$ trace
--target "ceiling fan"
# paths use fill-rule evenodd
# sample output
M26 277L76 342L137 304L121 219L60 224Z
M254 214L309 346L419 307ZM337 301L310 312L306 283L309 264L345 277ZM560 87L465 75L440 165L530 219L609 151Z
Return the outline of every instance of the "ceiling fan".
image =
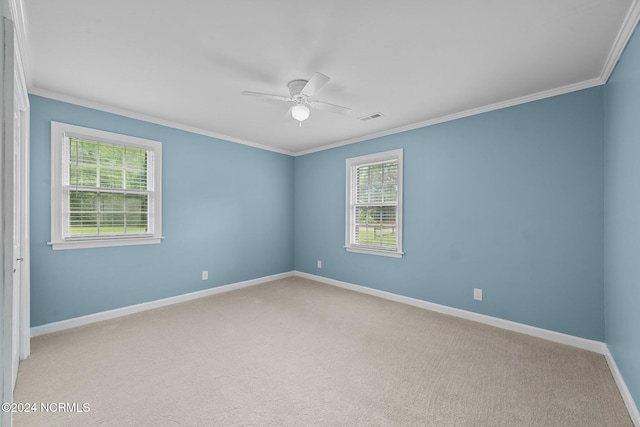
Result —
M254 96L262 98L294 103L290 110L292 117L299 122L302 127L302 122L308 118L310 114L310 108L321 110L343 115L348 115L352 109L316 100L312 98L317 91L327 84L330 78L322 73L316 72L308 81L299 79L289 82L288 85L290 96L285 96L247 91L242 92L243 95Z

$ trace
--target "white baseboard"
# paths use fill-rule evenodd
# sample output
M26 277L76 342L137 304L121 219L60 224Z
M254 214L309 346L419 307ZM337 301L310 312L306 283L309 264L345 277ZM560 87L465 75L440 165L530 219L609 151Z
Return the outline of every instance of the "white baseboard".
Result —
M34 327L31 328L31 337L35 337L46 334L86 325L97 322L120 317L149 310L192 300L234 290L252 286L271 281L293 276L293 272L287 272L236 283L203 290L130 306L115 309L65 320Z
M433 311L490 325L505 329L514 331L606 355L608 350L605 344L601 342L577 337L498 318L451 307L375 289L297 271L292 271L278 274L180 295L158 300L115 309L42 325L31 328L31 338L42 335L149 310L247 287L292 276L297 276L362 293L367 294Z
M636 427L640 427L640 412L620 372L613 356L607 346L605 349L604 355L610 368L612 375L618 387L633 423Z
M287 272L176 296L88 315L43 325L31 328L31 338L46 334L73 328L149 310L256 285L293 276L296 276L409 305L513 331L594 352L604 355L629 412L631 418L636 427L640 427L640 414L613 357L605 343L573 336L502 319L400 295L298 271Z
M428 310L461 318L521 333L563 344L595 352L604 355L606 347L603 342L586 339L527 325L490 316L450 307L426 301L366 287L311 274L295 271L294 275L362 293L414 306Z
M605 343L573 336L502 319L450 307L417 299L370 288L298 271L294 271L294 275L300 277L382 298L457 317L517 332L582 349L592 351L604 355L635 427L640 427L640 414L633 398L629 391L613 357Z

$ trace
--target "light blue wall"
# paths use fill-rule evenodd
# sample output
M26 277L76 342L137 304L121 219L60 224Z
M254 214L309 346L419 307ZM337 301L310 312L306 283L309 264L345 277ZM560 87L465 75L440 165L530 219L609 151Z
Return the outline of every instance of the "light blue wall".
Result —
M640 35L631 40L608 84L600 87L303 156L292 157L31 95L31 309L33 326L268 275L297 270L594 340L606 341L636 402L640 400L640 153ZM164 241L159 245L60 251L54 251L46 244L50 239L50 120L163 141ZM405 258L398 259L351 253L344 251L345 158L397 148L405 149ZM471 299L474 286L485 290L482 303ZM200 271L209 270L210 280L201 281ZM316 260L323 260L323 269L317 269Z
M32 326L295 269L591 339L603 340L603 133L602 88L597 88L295 158L35 96L31 97L32 108ZM46 244L50 239L50 120L59 121L163 141L164 156L164 241L159 245L60 251L54 251ZM344 252L344 170L347 157L401 147L405 149L405 258L397 259ZM484 302L472 300L473 287L484 289ZM210 270L210 281L200 281L200 271ZM323 270L316 269L316 260L323 260Z
M31 95L31 325L35 326L111 309L154 300L227 284L293 270L293 181L294 157L280 154ZM52 120L155 140L163 142L163 234L167 237L161 244L125 247L54 251L47 244L50 239L50 124ZM209 270L209 281L201 281L201 270Z
M626 48L611 78L605 87L605 283L605 308L606 342L616 362L635 401L640 403L640 36L636 31Z
M604 340L603 268L603 88L586 90L355 144L297 157L295 163L295 266L297 270L594 340ZM345 158L396 148L405 148L404 258L400 259L353 253L344 251ZM484 302L473 301L473 287L484 289ZM316 267L316 260L323 260L322 270Z

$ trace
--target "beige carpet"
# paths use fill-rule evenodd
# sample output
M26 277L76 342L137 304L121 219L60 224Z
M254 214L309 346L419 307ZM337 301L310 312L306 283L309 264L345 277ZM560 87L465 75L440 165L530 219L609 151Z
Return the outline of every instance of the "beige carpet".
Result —
M237 426L633 426L603 356L601 355L298 278L287 279L36 338L32 342L32 355L20 365L14 401L24 403L63 403L64 411L15 414L14 426L159 426L172 425Z

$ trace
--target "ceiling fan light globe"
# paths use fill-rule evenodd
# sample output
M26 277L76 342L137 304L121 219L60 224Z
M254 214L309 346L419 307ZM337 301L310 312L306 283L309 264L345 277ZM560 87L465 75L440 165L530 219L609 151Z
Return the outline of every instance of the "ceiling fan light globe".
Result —
M301 122L309 118L310 113L309 108L304 105L294 105L296 106L292 107L291 113L293 118L298 121Z

